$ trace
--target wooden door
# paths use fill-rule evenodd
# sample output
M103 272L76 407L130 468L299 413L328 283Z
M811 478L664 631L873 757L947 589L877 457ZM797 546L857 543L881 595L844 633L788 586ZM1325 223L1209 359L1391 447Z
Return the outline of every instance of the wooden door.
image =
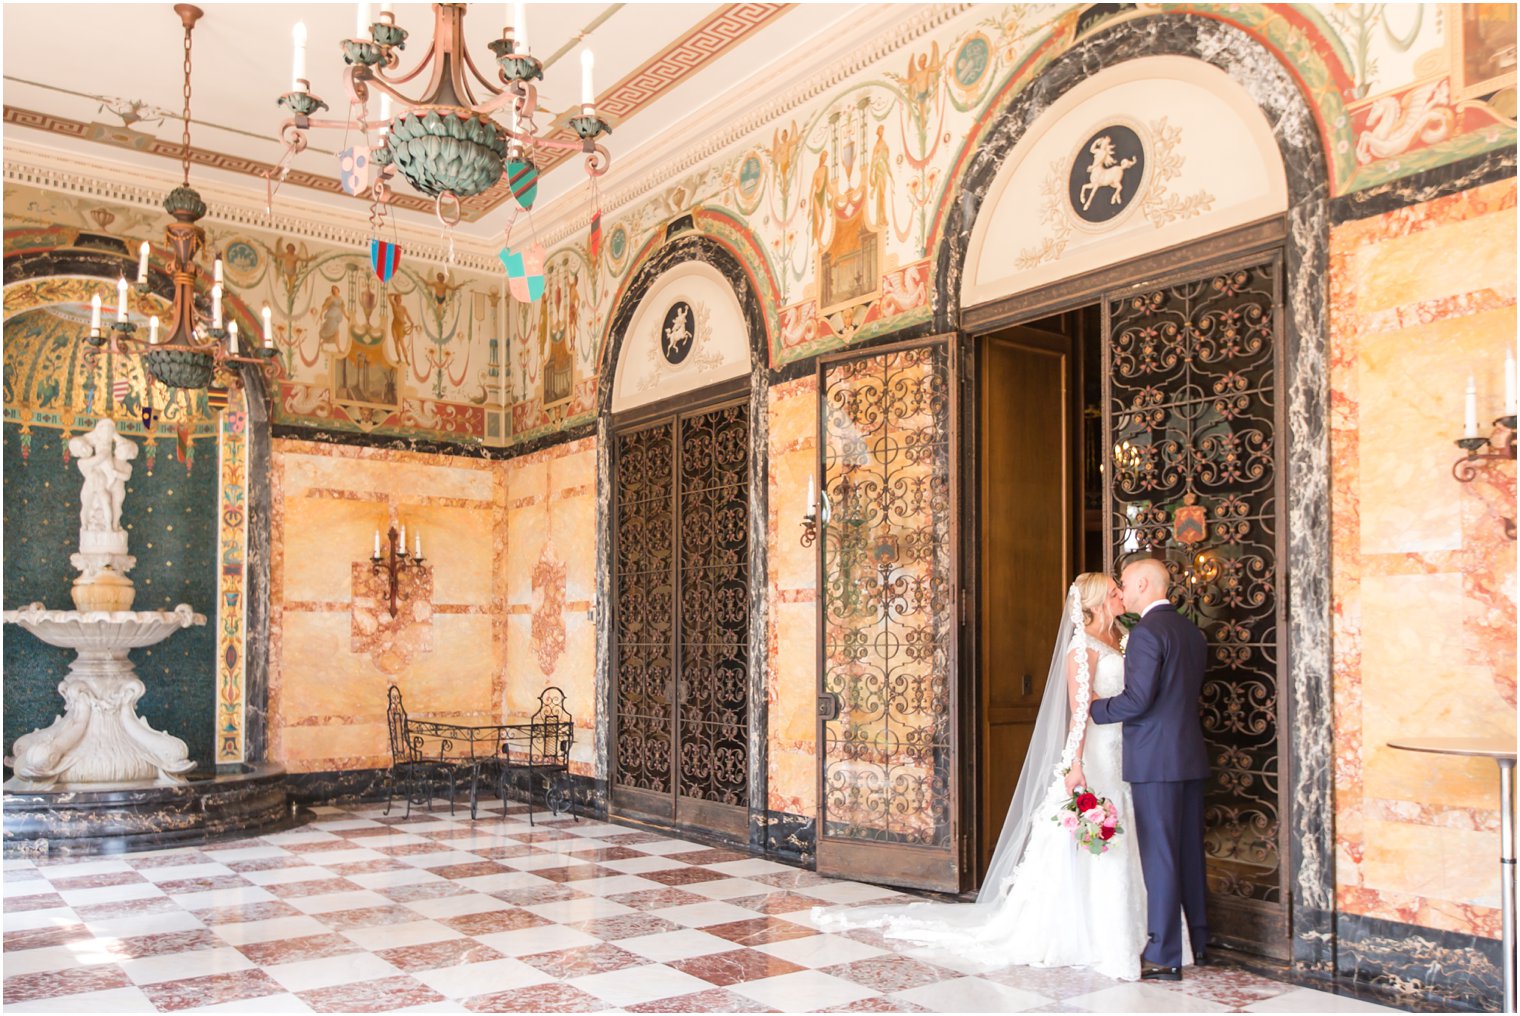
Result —
M960 888L966 844L960 832L957 666L960 608L956 562L954 435L957 404L953 346L948 336L820 359L820 482L828 507L819 535L819 823L816 866L820 873L954 892Z
M1046 682L1060 608L1074 569L1073 380L1071 341L1067 336L1022 326L979 339L980 427L980 501L978 514L980 561L979 647L981 745L978 874L985 870L996 843L1030 743Z
M692 409L620 429L615 438L614 717L611 801L613 814L680 828L692 828L743 839L748 832L749 456L748 398Z

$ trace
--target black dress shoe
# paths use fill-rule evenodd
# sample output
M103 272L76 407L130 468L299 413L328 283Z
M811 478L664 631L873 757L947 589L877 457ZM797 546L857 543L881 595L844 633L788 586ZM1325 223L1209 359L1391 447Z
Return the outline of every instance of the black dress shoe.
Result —
M1140 976L1142 980L1171 981L1182 981L1182 973L1180 967L1165 966L1144 962L1142 966Z
M1210 966L1211 962L1210 958L1205 950L1200 949L1194 953L1193 960L1194 965L1200 967Z

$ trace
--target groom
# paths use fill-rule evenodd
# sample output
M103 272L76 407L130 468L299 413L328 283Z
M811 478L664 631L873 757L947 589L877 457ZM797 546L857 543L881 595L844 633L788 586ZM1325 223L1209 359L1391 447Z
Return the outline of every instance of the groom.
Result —
M1123 723L1123 776L1131 786L1135 810L1134 825L1147 894L1148 944L1142 954L1142 979L1181 980L1183 945L1180 914L1185 911L1196 962L1203 963L1206 940L1203 803L1209 765L1199 717L1199 697L1205 671L1207 647L1204 635L1167 600L1168 572L1161 560L1139 559L1124 567L1121 588L1125 609L1142 617L1130 633L1125 658L1125 689L1120 695L1091 702L1090 715L1095 723Z

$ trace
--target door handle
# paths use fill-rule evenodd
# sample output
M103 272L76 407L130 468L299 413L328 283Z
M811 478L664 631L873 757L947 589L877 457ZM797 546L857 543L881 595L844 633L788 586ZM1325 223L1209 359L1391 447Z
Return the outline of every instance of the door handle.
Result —
M817 698L816 709L818 718L828 722L837 719L840 711L840 700L838 696L832 693L822 693Z

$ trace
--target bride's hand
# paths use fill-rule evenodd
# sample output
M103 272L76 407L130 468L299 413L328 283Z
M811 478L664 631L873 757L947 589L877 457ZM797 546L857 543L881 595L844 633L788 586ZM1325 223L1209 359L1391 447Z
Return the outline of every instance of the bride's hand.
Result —
M1074 766L1067 774L1065 780L1065 786L1068 793L1072 793L1077 786L1085 786L1085 776L1080 766Z

